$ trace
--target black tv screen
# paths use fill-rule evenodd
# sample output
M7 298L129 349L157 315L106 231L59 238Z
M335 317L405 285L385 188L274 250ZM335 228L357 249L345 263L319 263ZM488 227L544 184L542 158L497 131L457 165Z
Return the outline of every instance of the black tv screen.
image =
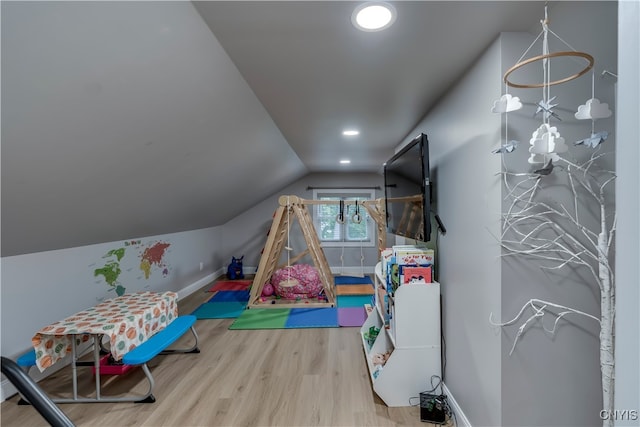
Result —
M423 242L428 242L431 234L430 211L429 147L427 135L422 133L413 140L384 164L385 201L387 232Z

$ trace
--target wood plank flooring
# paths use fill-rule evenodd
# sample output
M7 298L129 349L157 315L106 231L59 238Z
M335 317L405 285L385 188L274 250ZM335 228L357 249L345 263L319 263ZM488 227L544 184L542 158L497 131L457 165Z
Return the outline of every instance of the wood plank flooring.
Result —
M373 393L365 362L358 328L334 328L267 330L227 330L233 319L198 320L195 327L200 339L200 354L180 354L156 357L149 365L156 382L154 390L156 402L151 404L122 403L60 404L61 408L77 426L412 426L431 426L419 421L419 407L389 408ZM47 426L46 422L32 406L17 405L18 395L1 404L1 426ZM122 377L103 377L103 395L116 395L133 389L143 395L147 386L142 370L138 368ZM39 383L49 393L63 393L71 389L70 369L64 369ZM189 313L211 297L210 284L179 302L180 314ZM91 373L80 371L79 392L92 390L94 386ZM185 344L189 337L182 337Z

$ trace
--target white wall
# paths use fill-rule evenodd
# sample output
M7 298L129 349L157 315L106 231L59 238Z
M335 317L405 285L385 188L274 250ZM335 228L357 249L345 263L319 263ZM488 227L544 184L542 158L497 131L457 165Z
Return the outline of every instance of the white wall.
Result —
M601 424L602 393L599 351L599 324L591 319L574 316L561 322L555 336L545 332L539 322L535 322L525 331L512 355L510 351L522 320L512 327L503 328L502 380L502 424L582 426ZM615 150L618 139L615 130L616 117L614 79L599 77L602 70L616 70L616 43L617 6L615 2L560 2L550 8L550 27L576 50L587 52L595 58L594 96L614 109L614 117L597 121L595 131L608 131L610 136L599 149L607 155L597 163L604 169L615 170ZM503 320L511 319L530 298L538 298L570 307L600 317L600 295L597 283L586 269L567 266L557 271L541 270L545 263L537 259L519 256L504 258L502 278L502 306ZM591 134L591 121L576 120L574 114L578 107L592 96L591 72L580 78L551 88L551 96L556 96L557 112L562 120L551 120L565 139L569 150L563 157L575 162L586 161L594 150L572 143ZM509 136L524 143L514 153L505 157L506 168L516 172L528 172L536 168L527 163L529 138L540 123L540 117L533 117L536 102L543 98L541 89L518 89L510 88L509 92L522 100L524 108L509 115ZM566 176L561 169L543 181L537 199L572 207ZM503 72L516 62L533 40L533 35L524 40L503 36ZM581 223L593 230L599 230L599 213L588 195L579 198ZM570 61L552 61L552 80L572 74L580 64L574 64ZM525 81L541 81L541 67L530 67L521 78ZM568 49L555 36L550 35L550 50L555 51ZM613 212L615 196L613 185L606 189L609 212ZM591 28L599 27L612 30L594 33ZM539 42L532 54L542 53ZM502 206L505 211L510 203L507 199ZM548 317L544 323L548 326L554 319ZM572 66L571 71L562 69Z
M500 117L489 114L492 102L500 93L500 43L494 43L480 58L462 79L426 117L409 136L422 132L427 134L430 142L431 170L435 188L435 201L439 215L447 228L447 234L439 237L439 280L441 284L443 327L446 344L446 365L444 381L473 426L501 426L501 405L500 336L487 322L490 311L500 317L500 247L494 236L499 234L500 185L494 174L500 170L500 158L490 153L499 137Z
M94 272L107 262L116 260L115 256L106 256L112 249L125 248L124 255L119 262L121 272L117 282L126 288L126 293L148 290L177 292L181 298L197 290L223 273L223 247L221 243L221 226L186 232L112 242L74 248L1 258L1 339L2 355L14 359L31 347L31 338L38 329L93 305L104 299L115 297L116 293L101 275L96 276ZM162 259L162 265L152 265L148 279L140 266L141 255L144 249L158 242L169 244ZM14 393L7 381L2 382L2 400Z
M561 323L555 336L545 332L539 322L532 323L522 336L513 354L509 354L519 327L531 313L527 312L525 317L512 326L503 328L502 374L503 378L502 398L503 410L502 422L507 426L522 422L532 425L546 425L581 426L598 424L602 400L600 383L599 338L599 324L595 320L577 316L569 316ZM541 261L537 258L520 255L503 258L502 289L502 320L508 320L514 317L528 300L537 298L577 309L598 317L600 312L600 296L596 279L585 269L570 265L558 270L541 270L542 265L554 267L559 263ZM573 115L579 106L591 97L591 79L586 77L550 89L559 104L556 111L563 121L552 121L566 141L569 150L563 157L578 163L585 161L593 154L593 148L574 146L573 142L588 136L591 130L591 121L578 121ZM514 172L529 172L542 166L528 164L528 142L532 132L540 126L540 116L534 117L535 103L541 99L540 90L524 89L518 91L511 89L509 93L519 96L524 104L522 110L509 114L510 137L521 141L522 145L513 153L505 156L505 168ZM572 198L568 190L568 179L561 166L542 181L536 199L555 205L562 203L572 211ZM516 61L533 40L533 36L518 39L512 34L503 34L503 54L505 70ZM589 195L579 196L580 222L593 230L599 230L598 211ZM598 121L597 130L608 131L611 135L600 150L610 153L600 166L613 170L615 139L613 132L615 121L614 117ZM606 80L598 80L597 97L613 107L613 82ZM562 36L575 38L575 33L568 33L560 18L560 13L553 13L553 22L560 28L565 29ZM587 50L595 56L598 67L606 63L593 46ZM502 206L504 213L510 208L511 199L506 197L508 189L503 189L504 200ZM580 232L560 221L559 225L570 233L580 236ZM606 199L613 201L613 184L607 188ZM540 79L541 73L535 68L529 79ZM554 319L548 316L544 323L550 327ZM554 64L553 69L560 71L561 64Z
M640 320L638 306L640 306L640 294L638 290L638 279L640 275L640 186L640 175L639 171L640 157L640 107L638 101L640 97L640 2L636 0L623 0L618 3L618 66L617 70L618 76L617 128L618 142L616 159L618 176L616 191L625 197L619 197L617 202L618 226L616 265L617 282L616 339L615 343L616 365L615 408L619 410L635 410L640 412L640 361ZM621 426L639 425L640 421L626 419L615 423Z

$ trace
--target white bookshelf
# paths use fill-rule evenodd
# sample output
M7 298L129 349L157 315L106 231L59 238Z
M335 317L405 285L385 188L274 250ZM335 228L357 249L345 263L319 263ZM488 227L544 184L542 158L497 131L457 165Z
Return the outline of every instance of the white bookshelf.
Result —
M436 375L441 377L440 302L440 283L422 284L406 284L399 287L393 296L388 295L388 304L392 314L387 329L384 325L386 307L382 303L379 289L386 289L386 280L382 277L381 262L375 266L375 307L369 314L360 331L366 360L374 390L387 406L408 406L419 403L419 392L431 390L431 376ZM387 352L391 353L383 367L378 372L372 361L373 355ZM365 339L365 334L372 325L380 329L376 339L370 347Z

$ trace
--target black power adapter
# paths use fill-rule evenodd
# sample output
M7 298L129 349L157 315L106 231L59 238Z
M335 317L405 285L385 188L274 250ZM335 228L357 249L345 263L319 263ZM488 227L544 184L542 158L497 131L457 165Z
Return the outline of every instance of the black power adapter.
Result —
M448 406L447 398L446 395L438 395L422 392L424 393L420 393L420 418L422 422L427 422L437 424L444 424L446 421L446 417Z

